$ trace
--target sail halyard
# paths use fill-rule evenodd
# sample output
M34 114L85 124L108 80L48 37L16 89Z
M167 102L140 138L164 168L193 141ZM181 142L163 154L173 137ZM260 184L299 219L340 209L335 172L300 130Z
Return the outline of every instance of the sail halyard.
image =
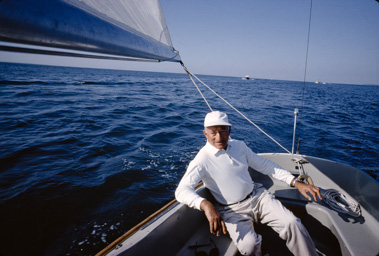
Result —
M109 56L103 56L99 58L118 59L145 59L150 60L180 62L180 57L177 51L173 48L159 0L143 0L113 1L110 5L104 0L91 1L85 0L57 0L53 1L45 0L30 1L26 0L2 0L0 4L0 41L15 43L26 45L24 50L19 52L28 52L30 45L51 47L65 50L63 56L67 54L67 50L72 50L74 57L76 51L83 51L82 56L86 55L94 57L104 54ZM0 50L18 51L19 46L13 47L8 45ZM39 48L40 53L50 54L59 50L48 50L44 52Z

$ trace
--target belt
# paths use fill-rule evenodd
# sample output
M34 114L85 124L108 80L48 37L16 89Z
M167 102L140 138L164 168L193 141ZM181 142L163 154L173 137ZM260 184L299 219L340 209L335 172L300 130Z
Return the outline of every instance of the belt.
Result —
M229 204L225 204L219 203L220 205L225 206L229 206L241 203L246 200L253 194L254 190L253 188L253 191L248 194L245 198L237 202Z

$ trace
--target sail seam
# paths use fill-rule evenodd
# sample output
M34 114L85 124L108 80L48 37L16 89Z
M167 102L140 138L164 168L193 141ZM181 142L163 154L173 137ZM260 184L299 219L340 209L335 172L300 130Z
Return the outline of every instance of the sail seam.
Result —
M160 60L151 59L147 59L127 57L120 57L108 55L97 55L83 52L83 53L76 52L72 51L62 51L43 49L39 49L35 48L25 47L25 45L20 46L20 47L8 45L1 45L0 43L0 51L5 51L22 53L39 54L69 57L91 58L98 59L119 60L124 61L129 61L152 62L160 62Z

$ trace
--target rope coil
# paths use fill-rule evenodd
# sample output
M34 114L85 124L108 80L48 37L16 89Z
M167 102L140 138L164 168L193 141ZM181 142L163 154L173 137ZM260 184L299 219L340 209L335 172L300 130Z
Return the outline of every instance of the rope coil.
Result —
M330 189L328 190L323 190L322 197L324 202L330 206L333 209L341 213L347 214L353 217L360 217L362 213L361 210L360 204L351 198L334 189Z

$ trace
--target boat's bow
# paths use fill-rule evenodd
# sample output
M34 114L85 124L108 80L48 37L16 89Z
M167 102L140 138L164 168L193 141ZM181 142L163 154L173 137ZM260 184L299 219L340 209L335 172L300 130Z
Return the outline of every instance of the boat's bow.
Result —
M325 201L310 202L303 197L296 189L288 187L287 185L254 171L251 172L254 181L261 183L300 218L309 231L319 250L327 255L377 255L379 252L379 246L377 242L379 239L379 206L377 203L379 200L379 184L367 174L353 167L324 159L301 155L296 155L298 158L306 160L303 166L305 171L312 179L315 185L319 187L324 191L331 189L337 190L342 194L352 198L360 204L362 216L354 217L345 213L332 209ZM261 156L275 162L295 175L299 174L298 165L293 161L294 155L288 154L261 154Z

